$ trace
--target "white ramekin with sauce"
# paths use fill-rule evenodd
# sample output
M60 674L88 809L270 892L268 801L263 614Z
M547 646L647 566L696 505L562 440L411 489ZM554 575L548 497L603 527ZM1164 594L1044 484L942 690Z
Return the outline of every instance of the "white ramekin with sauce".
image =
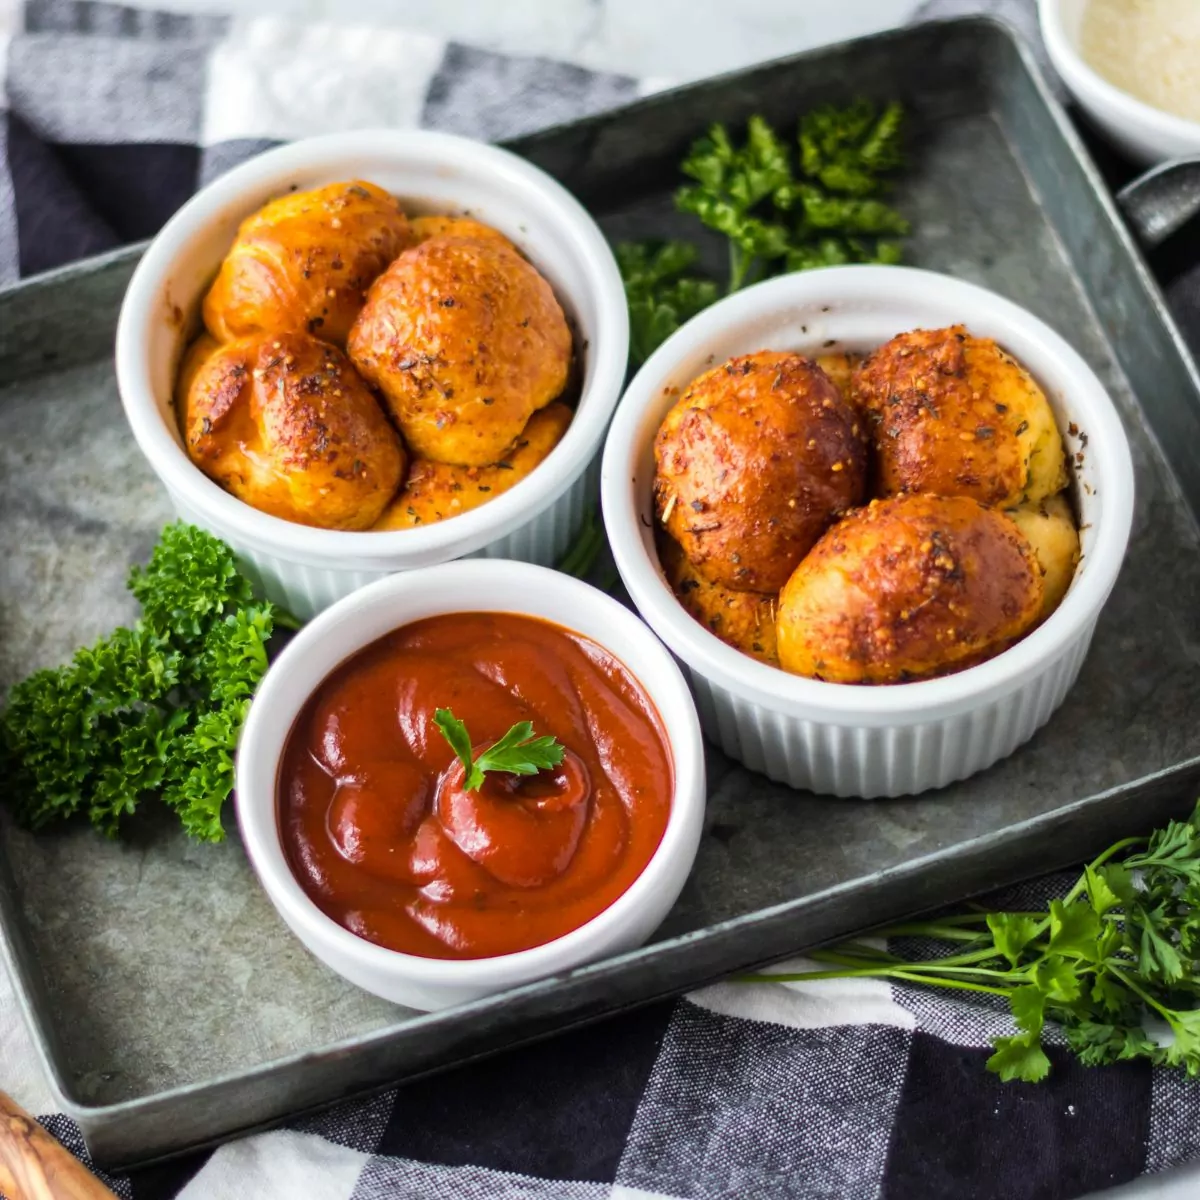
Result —
M688 669L705 733L732 757L778 781L822 794L866 798L916 793L968 777L1007 756L1045 724L1064 699L1084 661L1096 623L1122 565L1133 517L1134 481L1130 449L1118 413L1097 376L1074 349L1037 317L979 286L926 271L900 267L846 266L788 275L748 288L705 310L665 342L639 370L619 406L606 442L601 483L605 526L619 571L639 612ZM792 675L729 647L683 609L663 574L655 547L653 494L655 432L684 387L717 362L761 350L870 352L901 332L955 326L996 341L1038 380L1053 409L1072 464L1072 490L1080 522L1082 558L1062 605L1022 640L986 662L942 677L885 686L846 685Z
M357 588L392 573L471 555L554 564L579 530L595 494L596 458L626 374L629 318L620 274L605 238L582 205L546 173L508 151L459 137L434 132L377 130L322 136L268 151L216 180L185 204L154 239L132 277L120 315L116 343L116 369L123 406L137 442L169 493L180 516L228 542L269 597L305 619ZM259 511L225 491L191 462L182 444L172 400L180 357L198 322L199 303L244 218L286 191L358 178L388 189L410 213L467 213L507 235L549 281L573 328L582 371L576 414L561 441L529 477L483 506L445 521L403 530L349 532L299 525Z
M666 649L635 614L604 593L573 578L532 564L474 559L395 575L373 584L334 604L300 631L268 671L254 699L239 746L236 768L236 811L245 848L258 877L284 921L316 957L356 985L392 1001L423 1010L443 1008L569 970L587 962L636 947L652 934L676 901L693 865L702 831L706 794L703 744L695 707L682 673ZM281 828L280 779L288 739L311 696L340 665L387 634L425 618L465 612L518 614L542 619L594 642L625 666L655 710L671 759L672 792L663 836L639 875L607 908L563 936L531 948L487 958L437 958L401 953L359 937L323 911L306 892L289 864Z

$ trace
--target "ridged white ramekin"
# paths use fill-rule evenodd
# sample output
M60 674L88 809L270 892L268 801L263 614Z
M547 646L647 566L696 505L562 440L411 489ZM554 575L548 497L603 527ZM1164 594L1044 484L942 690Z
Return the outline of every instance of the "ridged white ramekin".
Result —
M180 516L228 541L270 596L304 619L365 584L395 572L470 556L505 557L551 565L563 555L595 494L595 460L624 379L628 342L628 315L620 275L608 244L590 215L563 187L533 165L506 151L444 133L381 130L322 136L269 151L222 176L185 204L152 242L131 280L121 312L116 341L117 377L123 405L138 444L167 489ZM306 527L258 511L223 490L192 464L183 447L173 409L174 378L183 348L198 324L199 304L242 219L282 192L358 177L392 190L410 214L466 212L504 232L549 280L575 329L583 367L578 409L561 443L528 478L484 506L444 522L398 531L346 532Z
M674 660L635 614L597 589L565 575L523 563L474 561L454 563L389 577L342 600L302 629L271 666L254 698L239 746L235 794L239 826L251 864L282 918L313 954L353 983L394 1002L426 1010L446 1007L560 972L641 945L664 919L683 887L695 859L702 830L706 798L703 742L691 695ZM503 956L468 960L433 959L399 953L366 941L337 924L314 904L292 874L281 845L277 796L278 769L291 728L311 693L340 664L371 642L414 620L461 611L522 613L554 622L603 646L634 673L659 715L672 754L674 787L666 831L645 869L613 904L577 929L540 946Z
M1078 676L1098 617L1120 571L1131 527L1134 489L1131 455L1120 418L1100 381L1075 350L1043 322L1009 301L969 283L905 267L848 266L789 275L746 289L700 314L660 347L636 375L619 406L606 442L601 483L605 525L620 573L640 613L685 665L690 675L704 730L727 754L776 780L823 794L866 798L916 793L968 777L1013 752L1050 718ZM1028 368L1047 392L1072 459L1073 489L1081 520L1082 560L1061 608L1030 635L991 661L943 678L885 687L858 687L805 679L758 662L724 644L680 607L664 577L654 547L652 494L654 433L683 387L714 363L755 350L868 351L907 329L947 327L960 322L978 336L993 337Z

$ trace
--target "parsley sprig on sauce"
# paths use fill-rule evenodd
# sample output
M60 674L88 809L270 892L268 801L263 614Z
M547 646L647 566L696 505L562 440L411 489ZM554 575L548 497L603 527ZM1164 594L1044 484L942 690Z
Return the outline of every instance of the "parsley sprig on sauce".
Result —
M894 102L879 110L863 99L845 108L823 106L800 118L794 148L760 116L751 117L740 145L725 126L717 124L693 144L680 169L692 180L675 194L676 208L694 215L728 240L729 264L728 293L778 273L856 262L895 263L902 257L898 239L910 231L906 219L883 201L888 175L901 165L902 106ZM695 273L696 247L685 241L649 241L619 245L616 250L631 313L631 361L640 363L680 325L719 297L718 284Z
M537 775L541 770L554 768L561 764L566 749L552 736L535 736L532 723L528 721L515 723L499 740L473 757L473 745L465 724L457 719L451 710L442 708L435 711L434 722L462 764L464 771L463 791L478 790L483 784L487 772L493 771L525 776Z
M815 980L826 978L873 977L993 995L1007 1001L1018 1032L995 1038L987 1066L1004 1080L1041 1081L1052 1067L1041 1041L1046 1021L1059 1023L1074 1054L1087 1066L1137 1059L1183 1068L1192 1076L1200 1076L1200 804L1187 821L1173 821L1147 838L1124 838L1091 862L1065 897L1036 912L973 912L898 925L876 931L877 938L929 938L947 949L947 955L919 962L855 941L808 955L830 969L811 973L744 976L750 982Z

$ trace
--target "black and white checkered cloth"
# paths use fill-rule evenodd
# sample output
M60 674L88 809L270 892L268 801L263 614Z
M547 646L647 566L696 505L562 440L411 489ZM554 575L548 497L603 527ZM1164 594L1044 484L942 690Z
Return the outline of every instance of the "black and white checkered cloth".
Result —
M1074 1197L1200 1157L1200 1084L1139 1064L1087 1071L1054 1046L1052 1077L1043 1086L1004 1085L984 1070L989 1037L1015 1031L1002 1009L873 980L754 986L724 984L289 1126L107 1182L125 1200L371 1200L400 1197L416 1200L853 1200L879 1197L961 1200ZM496 140L617 104L644 90L638 81L553 62L513 59L414 33L167 15L73 0L29 0L0 62L0 281L8 281L152 234L199 184L269 144L297 136L364 125L427 126ZM79 1131L52 1106L7 980L0 977L0 1083L75 1152L86 1158ZM931 0L921 11L937 15L989 8L1032 31L1032 0Z

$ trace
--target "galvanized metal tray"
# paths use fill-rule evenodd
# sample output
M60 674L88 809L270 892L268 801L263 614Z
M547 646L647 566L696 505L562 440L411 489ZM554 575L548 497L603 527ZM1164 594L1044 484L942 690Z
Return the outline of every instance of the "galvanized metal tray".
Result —
M368 997L314 962L279 921L252 877L236 837L219 847L189 845L170 816L137 822L126 841L108 843L86 828L33 837L3 824L0 908L17 985L64 1107L82 1126L96 1159L111 1164L150 1159L605 1015L862 928L1076 860L1120 832L1150 826L1175 810L1200 778L1200 534L1200 382L1154 283L1069 124L1011 34L989 21L969 20L902 31L694 85L514 145L574 189L615 238L685 231L669 200L684 149L711 120L740 122L756 111L785 126L806 106L860 95L903 98L912 115L914 159L895 200L914 220L910 261L983 283L1027 306L1065 334L1099 372L1121 408L1133 443L1140 497L1127 566L1104 615L1078 685L1049 726L1008 761L969 782L912 800L850 803L790 792L711 753L707 831L690 884L652 943L641 950L452 1011L423 1016ZM0 688L131 616L122 582L129 562L145 557L170 510L124 425L109 358L115 317L137 248L27 282L0 296Z

